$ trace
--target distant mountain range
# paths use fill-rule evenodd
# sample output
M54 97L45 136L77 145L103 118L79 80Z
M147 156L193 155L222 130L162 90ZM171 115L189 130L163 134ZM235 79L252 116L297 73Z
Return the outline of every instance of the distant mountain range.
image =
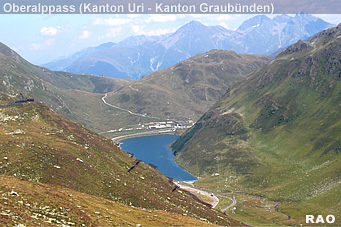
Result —
M299 14L293 17L286 15L281 15L271 19L266 16L256 16L246 21L235 31L229 30L221 26L206 26L197 21L193 21L181 27L174 33L161 36L136 36L130 37L118 43L106 43L96 47L88 48L69 57L51 62L42 66L54 70L58 70L81 74L92 74L120 78L128 78L139 79L144 75L149 74L155 71L169 67L192 56L216 49L232 50L238 53L243 53L269 55L281 48L286 47L296 42L300 39L304 40L325 29L332 27L332 25L314 16L303 14Z

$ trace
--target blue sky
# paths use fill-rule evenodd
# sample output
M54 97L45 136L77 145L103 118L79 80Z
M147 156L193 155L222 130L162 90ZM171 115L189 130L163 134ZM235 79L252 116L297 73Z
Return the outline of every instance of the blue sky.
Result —
M69 55L87 47L99 45L106 42L118 42L132 35L160 35L173 32L184 24L196 19L206 25L221 25L229 29L235 30L245 20L256 15L238 14L213 15L207 14L199 14L193 15L177 14L161 15L157 14L149 15L135 15L131 14L123 15L74 15L70 14L60 15L18 15L0 14L0 28L2 32L0 37L0 41L7 45L16 51L26 59L35 64L39 64L46 63L59 57ZM341 15L314 15L336 25L341 22ZM276 15L267 15L273 17Z

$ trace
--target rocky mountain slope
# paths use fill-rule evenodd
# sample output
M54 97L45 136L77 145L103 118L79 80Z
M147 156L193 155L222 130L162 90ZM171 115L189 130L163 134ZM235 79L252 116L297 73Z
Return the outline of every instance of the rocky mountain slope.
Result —
M154 168L141 162L132 170L127 172L136 162L135 158L120 149L111 140L94 133L83 127L65 119L62 115L53 112L46 106L37 102L29 102L20 106L0 107L0 174L20 178L21 180L1 176L0 181L8 180L14 184L7 183L1 184L1 200L7 203L1 203L0 223L9 224L21 223L27 219L19 214L33 214L27 220L34 220L34 223L44 223L44 221L56 221L83 224L112 222L117 225L133 223L140 218L147 223L154 217L144 217L145 212L140 209L163 210L164 212L155 212L155 215L167 216L166 211L222 225L239 224L218 212L195 201L188 195L178 190L172 192L175 185ZM129 222L122 217L116 219L115 215L122 216L122 210L117 213L113 209L131 210L127 207L113 202L117 202L130 206L137 214L127 212L126 217L133 217ZM1 95L0 104L5 105L18 99L14 96ZM38 192L25 191L25 188L30 189L34 188ZM169 218L165 218L166 222L172 219L173 214L169 214ZM103 219L102 214L108 217ZM38 182L44 184L31 183Z
M231 51L217 50L212 51L190 58L171 67L145 76L140 80L130 85L108 94L106 101L133 112L155 117L162 119L172 119L184 121L191 119L196 120L218 100L225 92L228 86L233 82L243 79L270 61L270 58L265 56L242 54L239 55Z
M235 31L229 30L221 26L206 26L197 21L193 21L181 27L174 33L158 37L131 37L117 44L102 48L102 45L97 48L91 48L92 52L84 51L79 54L74 58L68 60L69 64L64 64L66 61L62 59L60 65L58 62L43 65L51 69L63 70L74 73L103 75L112 77L140 79L143 76L149 74L158 70L167 68L177 63L195 55L204 53L213 49L221 49L234 51L238 53L243 53L269 55L279 49L291 45L300 39L304 40L327 28L329 28L333 25L311 15L299 14L293 17L285 15L281 15L271 19L266 16L256 16L246 21Z
M151 36L139 35L137 36L132 36L127 38L120 42L116 43L110 42L102 44L96 47L89 47L67 57L62 57L51 62L42 65L42 66L55 71L63 71L79 59L82 58L86 57L97 51L108 49L114 47L134 47L142 45L147 42L155 42L163 39L167 37L167 35L155 36ZM101 71L97 71L95 70L100 70L100 68L93 68L93 74L98 75L102 75ZM126 76L124 73L120 72L122 76ZM120 77L116 75L115 75L115 77Z
M341 212L340 200L341 180L340 157L341 143L341 95L341 24L334 28L322 32L307 41L300 41L288 48L269 64L251 76L235 84L214 107L204 114L198 122L171 146L177 154L176 160L194 174L208 178L207 182L213 182L219 189L227 191L237 191L265 197L271 200L281 202L280 211L291 216L291 219L280 224L305 223L305 214L333 214L339 221ZM212 179L209 175L219 173L221 177ZM222 183L225 178L229 184Z
M177 225L180 223L184 226L218 226L180 214L172 213L161 210L145 209L123 204L99 197L93 196L62 187L24 180L14 177L4 175L0 175L0 202L0 224L6 226L15 226L19 225L32 226L57 226L61 225L76 226L134 226L138 225L147 226L164 226Z

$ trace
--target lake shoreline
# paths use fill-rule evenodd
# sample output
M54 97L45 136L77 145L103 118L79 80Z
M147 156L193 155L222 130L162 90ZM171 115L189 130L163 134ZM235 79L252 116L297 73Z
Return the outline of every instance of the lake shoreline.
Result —
M126 152L133 153L136 158L141 160L148 165L149 163L157 166L157 170L161 172L162 174L175 180L184 182L191 181L196 181L199 179L191 173L180 166L176 163L174 159L175 157L174 153L168 145L172 143L180 136L168 132L168 133L149 135L142 135L138 137L128 138L120 140L121 148Z
M139 133L131 134L124 135L111 138L112 141L122 143L121 141L126 139L133 138L149 136L164 135L164 134L177 135L174 130L164 130L162 131L157 131L143 132Z

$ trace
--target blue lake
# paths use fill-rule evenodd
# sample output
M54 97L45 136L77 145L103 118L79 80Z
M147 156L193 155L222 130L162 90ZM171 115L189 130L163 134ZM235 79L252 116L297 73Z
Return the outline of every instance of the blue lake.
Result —
M166 176L171 177L177 180L184 181L192 181L198 179L192 175L179 166L177 164L173 159L175 157L172 150L168 146L180 136L165 134L165 135L147 136L143 137L131 138L120 141L122 143L121 146L124 151L131 153L133 153L136 158L142 161L147 164L152 164L156 165L158 170Z

